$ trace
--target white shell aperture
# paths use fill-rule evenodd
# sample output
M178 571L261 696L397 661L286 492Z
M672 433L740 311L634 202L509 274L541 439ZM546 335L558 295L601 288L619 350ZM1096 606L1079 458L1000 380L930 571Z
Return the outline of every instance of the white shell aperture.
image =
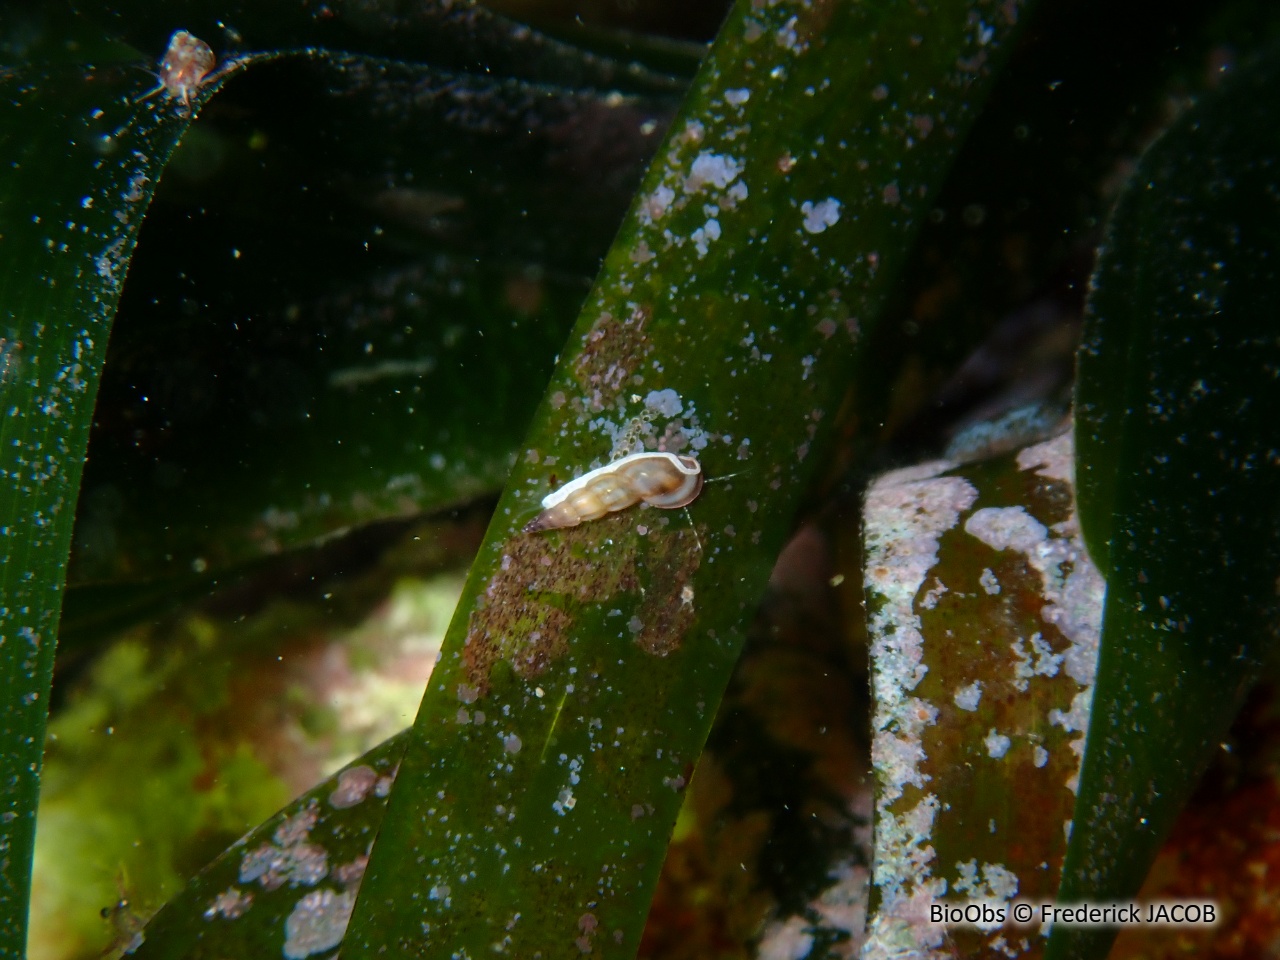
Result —
M703 485L702 467L695 458L668 453L644 452L627 456L583 475L559 488L542 500L543 511L524 528L525 532L535 532L576 525L643 502L655 507L673 509L685 506L697 497Z

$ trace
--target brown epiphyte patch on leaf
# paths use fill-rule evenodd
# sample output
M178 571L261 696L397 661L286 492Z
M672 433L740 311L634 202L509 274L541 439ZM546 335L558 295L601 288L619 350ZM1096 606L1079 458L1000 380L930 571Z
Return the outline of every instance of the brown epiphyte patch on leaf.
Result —
M666 656L677 649L694 620L696 611L696 596L691 580L701 560L700 537L694 528L685 528L666 535L650 537L651 550L646 558L649 578L642 601L633 620L636 643L646 652L658 656Z
M568 651L574 617L571 611L579 605L602 603L619 594L638 592L644 584L643 598L636 617L635 641L648 652L663 656L676 649L694 617L690 580L700 561L699 539L692 528L647 535L633 551L617 545L625 528L635 522L633 517L612 516L550 536L518 536L509 541L501 563L471 615L464 650L464 669L467 683L484 695L489 690L489 672L497 661L507 660L518 675L527 680L538 676Z
M577 538L567 536L555 541L545 537L541 542L521 535L510 540L499 567L470 616L464 651L464 667L469 682L483 694L488 690L489 671L498 660L509 660L518 674L527 680L536 676L568 649L566 635L573 618L551 596L580 596L588 582L571 583L573 568L582 566L575 556ZM599 569L592 563L587 569Z
M567 651L567 634L574 620L564 607L569 603L598 601L620 591L635 590L634 561L617 552L601 550L597 543L601 538L592 530L574 529L557 538L518 536L509 541L498 570L490 581L470 619L463 658L468 679L481 693L487 692L490 667L499 660L509 660L519 675L527 679L537 676Z
M811 42L824 36L829 32L829 25L839 5L831 0L820 0L806 7L804 14L798 17L797 33L805 42Z
M632 371L639 368L648 352L648 341L644 331L651 314L649 306L635 305L625 320L620 320L607 312L601 313L583 339L582 350L575 364L575 376L584 393L586 409L599 411L611 406L613 398L634 385L630 383Z

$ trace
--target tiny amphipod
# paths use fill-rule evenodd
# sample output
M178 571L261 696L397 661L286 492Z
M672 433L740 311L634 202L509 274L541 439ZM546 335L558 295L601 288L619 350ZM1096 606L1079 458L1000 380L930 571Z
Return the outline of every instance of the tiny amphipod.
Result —
M703 480L701 465L695 458L668 453L643 452L630 455L587 473L566 484L542 500L543 511L524 527L525 532L536 532L577 525L626 508L638 502L665 509L681 508L692 502L701 491Z
M141 96L139 101L164 92L171 99L181 99L185 108L190 109L190 98L203 84L216 66L217 58L209 45L184 29L173 32L164 55L161 59L156 77L160 84Z

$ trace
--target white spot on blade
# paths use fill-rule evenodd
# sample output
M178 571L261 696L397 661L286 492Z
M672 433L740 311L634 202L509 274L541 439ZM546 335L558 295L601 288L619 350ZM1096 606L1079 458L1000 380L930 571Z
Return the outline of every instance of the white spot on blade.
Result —
M984 744L990 757L997 759L1003 758L1007 752L1011 744L1011 740L1008 736L998 733L995 729L991 729L984 740Z
M809 201L802 202L801 212L804 217L803 226L808 233L815 234L824 232L828 227L833 226L839 221L841 204L836 198L829 198L816 203Z
M970 712L977 711L982 695L982 685L980 681L976 681L958 690L953 697L954 702L958 708Z
M286 938L282 953L289 960L299 960L332 948L341 943L354 907L355 894L352 890L338 893L328 889L311 891L299 901L285 922Z

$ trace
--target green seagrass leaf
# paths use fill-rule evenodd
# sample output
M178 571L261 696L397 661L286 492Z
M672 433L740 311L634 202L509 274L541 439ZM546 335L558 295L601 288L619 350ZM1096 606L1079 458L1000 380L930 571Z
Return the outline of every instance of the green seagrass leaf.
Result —
M1168 828L1227 729L1266 649L1275 641L1280 544L1280 337L1273 313L1280 282L1280 59L1275 49L1228 76L1220 89L1183 113L1141 159L1114 213L1096 271L1079 361L1076 426L1079 449L1080 515L1085 538L1108 583L1098 679L1061 900L1126 898L1135 894ZM1103 957L1114 931L1054 927L1049 957Z

